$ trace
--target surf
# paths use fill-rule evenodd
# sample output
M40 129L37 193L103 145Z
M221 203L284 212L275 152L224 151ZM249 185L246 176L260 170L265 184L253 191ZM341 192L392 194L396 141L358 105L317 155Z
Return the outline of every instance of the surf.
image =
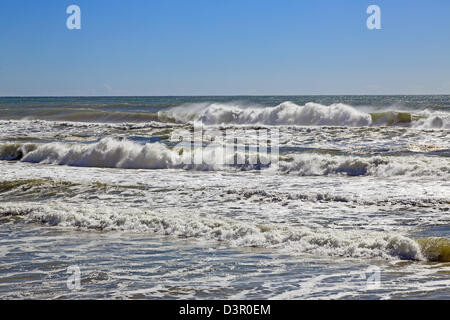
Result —
M284 174L303 176L330 176L334 175L357 176L377 176L381 177L404 176L424 176L443 178L450 176L450 158L445 157L407 156L370 156L338 155L323 153L312 153L276 154L264 153L242 149L235 149L225 145L203 147L177 146L170 146L160 142L141 144L128 139L104 138L92 143L64 142L9 144L0 145L0 160L9 161L17 161L42 164L51 164L81 167L115 168L124 169L150 169L154 170L177 169L200 171L225 171L229 170L250 171L256 170L275 174L279 173ZM250 161L252 158L260 161Z
M426 110L417 112L393 110L376 111L366 110L368 108L359 108L340 103L325 105L311 102L304 105L298 105L292 102L287 101L273 107L266 107L254 105L244 105L237 103L214 103L188 104L160 111L158 115L164 115L185 123L200 122L205 125L263 125L280 126L284 125L299 126L325 126L348 127L391 126L402 126L420 128L450 129L450 116L447 112Z
M197 241L215 241L223 243L235 248L268 248L293 253L304 253L319 256L356 258L361 259L408 260L420 261L424 259L419 244L412 239L399 234L388 234L383 232L347 231L320 228L312 229L308 227L286 227L268 224L263 225L214 215L203 215L190 212L157 212L135 208L124 209L105 205L100 208L95 205L80 204L79 206L68 206L63 203L56 202L49 205L41 204L37 206L32 204L20 205L12 203L3 203L0 207L0 216L6 216L27 221L62 227L80 228L86 230L131 232L147 234L154 234L185 239L193 239Z

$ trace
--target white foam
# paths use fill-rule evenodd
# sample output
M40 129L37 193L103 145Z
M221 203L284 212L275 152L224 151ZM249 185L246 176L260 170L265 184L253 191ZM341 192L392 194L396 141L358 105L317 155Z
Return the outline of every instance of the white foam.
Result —
M394 115L398 113L408 113L420 119L401 124L420 129L450 129L450 113L442 111L436 111L428 109L420 111L412 110L400 110L395 105L385 108L366 107L362 106L357 108L346 104L338 103L327 106L316 103L307 103L303 106L287 101L273 107L267 107L234 103L210 103L188 104L161 111L160 115L169 116L181 122L188 122L201 121L205 125L249 125L253 124L266 125L287 125L310 126L332 126L353 127L376 126L397 125ZM374 122L370 113L386 113L386 116L379 118Z
M413 127L417 128L430 129L450 129L450 113L443 112L439 111L434 111L427 109L418 113L419 116L424 117L413 123Z
M371 118L370 114L362 112L350 106L343 104L334 104L330 106L326 106L315 103L308 103L304 106L300 106L290 102L285 102L275 107L245 107L235 104L223 104L217 103L193 105L174 108L166 112L179 121L202 121L205 125L224 124L253 124L276 125L306 125L329 126L367 126L371 124Z
M0 148L1 160L10 160L19 154L23 154L21 161L26 162L46 164L54 164L84 167L137 169L181 169L213 171L226 168L228 163L234 163L235 156L239 159L238 163L242 163L242 170L253 169L255 166L245 164L245 151L236 152L227 150L222 147L196 148L193 151L189 148L170 148L161 143L140 144L124 139L104 138L98 142L90 144L57 142L42 144L4 145ZM269 163L268 155L260 155L264 163Z
M211 215L205 216L189 212L184 213L170 212L163 213L146 211L132 208L122 209L115 207L84 205L69 207L56 204L46 206L22 205L21 210L32 210L25 219L66 227L74 227L86 229L93 229L127 231L145 233L152 233L183 238L193 238L199 240L211 240L223 242L232 247L252 247L284 249L288 252L308 253L325 256L336 256L358 258L402 259L413 260L423 260L419 245L413 240L401 235L376 232L358 231L348 231L320 229L312 229L305 227L282 227L275 225L258 225L238 220L234 220ZM11 204L5 203L0 208L0 213L13 211L9 206L16 208L18 204Z
M307 176L318 176L340 174L351 176L377 176L384 177L405 175L412 176L427 176L446 177L450 175L450 159L446 158L406 156L389 157L383 156L366 157L312 154L301 154L297 155L292 155L290 161L280 161L278 169L282 172Z
M220 146L203 148L170 148L161 143L153 143L141 144L124 139L105 138L97 142L89 144L79 143L66 143L58 142L39 144L8 144L0 146L0 155L2 160L12 160L17 158L19 154L23 155L20 161L33 163L66 165L81 167L116 168L133 169L179 169L203 171L218 171L231 169L250 170L261 169L269 173L280 173L307 176L347 175L352 176L380 176L384 177L405 175L410 176L423 176L446 177L450 176L450 159L445 157L405 156L372 156L364 157L348 155L316 154L305 153L285 155L277 163L276 155L264 154L259 154L262 163L268 164L269 167L246 163L246 152L241 150L226 149Z

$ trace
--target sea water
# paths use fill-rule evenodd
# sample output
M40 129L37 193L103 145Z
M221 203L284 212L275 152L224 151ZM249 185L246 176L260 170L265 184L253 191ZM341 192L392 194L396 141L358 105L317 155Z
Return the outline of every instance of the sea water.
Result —
M240 97L120 97L0 98L0 298L82 298L303 299L320 298L329 299L450 298L450 96L288 96ZM202 123L204 132L249 134L244 148L231 148L233 159L245 159L240 165L215 161L223 146L216 144L217 150L204 141L200 144L176 140L184 134L194 132L196 123ZM278 134L264 154L257 145L260 131ZM67 285L74 265L80 272L80 285L76 290ZM264 165L247 163L245 153L272 160ZM198 164L187 162L200 150L208 161Z

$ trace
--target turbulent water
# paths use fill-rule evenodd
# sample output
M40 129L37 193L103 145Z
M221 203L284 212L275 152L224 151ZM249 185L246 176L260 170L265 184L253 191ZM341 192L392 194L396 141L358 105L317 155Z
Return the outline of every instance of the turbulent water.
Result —
M72 98L0 98L0 298L260 298L264 299L333 298L385 299L390 298L450 298L450 96L278 96L274 97L144 97ZM81 289L72 291L66 286L68 267L80 267ZM202 129L200 142L195 140L199 123Z

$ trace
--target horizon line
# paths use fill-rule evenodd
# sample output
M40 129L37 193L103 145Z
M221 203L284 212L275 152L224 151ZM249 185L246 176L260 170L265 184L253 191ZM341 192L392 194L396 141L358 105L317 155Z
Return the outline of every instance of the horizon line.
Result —
M233 95L229 94L213 95L3 95L5 96L0 95L0 98L111 98L134 97L150 98L173 97L291 97L314 96L318 97L333 96L339 97L350 96L394 96L392 97L401 96L450 96L450 93L434 93L432 94L259 94L239 94Z

